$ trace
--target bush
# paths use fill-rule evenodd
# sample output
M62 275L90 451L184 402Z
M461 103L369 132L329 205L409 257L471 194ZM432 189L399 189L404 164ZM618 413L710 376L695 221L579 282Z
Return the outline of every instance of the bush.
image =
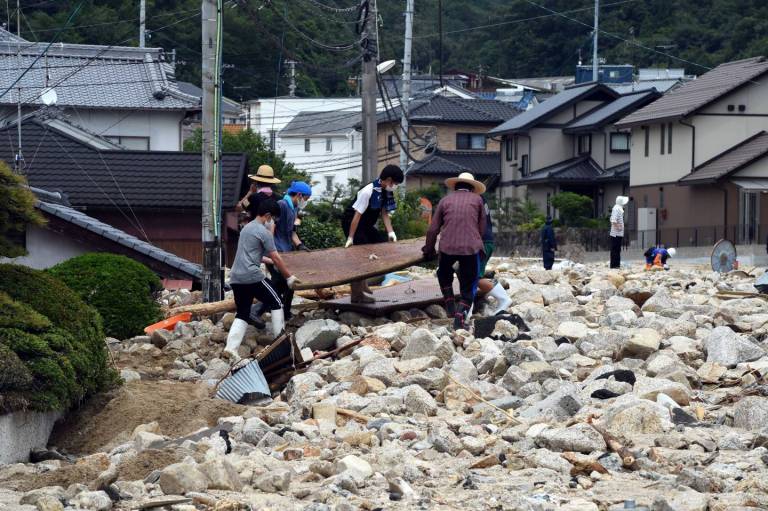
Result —
M100 318L96 310L85 304L75 292L46 272L15 265L3 264L0 268L0 410L5 411L27 408L39 411L65 410L85 397L111 386L117 381L116 373L107 367L107 352Z
M144 265L124 256L106 253L89 253L68 260L53 267L48 271L77 293L85 302L98 310L102 318L105 332L108 336L123 339L141 334L144 327L159 320L161 316L159 307L153 295L161 289L161 283L158 277Z
M560 219L565 226L582 226L592 215L593 202L591 198L571 192L562 192L555 195L551 200L551 205L558 210Z
M408 239L417 238L425 235L428 227L426 220L422 218L422 210L420 206L420 198L422 195L419 190L406 192L405 195L397 198L397 208L391 215L391 221L393 228L399 239Z
M302 218L302 222L298 229L298 235L302 242L309 248L315 250L343 246L345 241L345 237L339 221L330 220L328 221L322 221L312 216Z

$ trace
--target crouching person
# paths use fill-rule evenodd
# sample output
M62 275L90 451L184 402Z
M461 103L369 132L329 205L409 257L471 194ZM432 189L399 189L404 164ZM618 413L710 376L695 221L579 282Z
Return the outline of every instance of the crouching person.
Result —
M285 324L283 304L271 281L266 276L260 267L264 257L269 258L280 273L286 280L288 287L292 289L299 281L286 267L277 251L272 233L275 219L280 216L280 208L274 199L266 199L259 203L255 219L245 226L241 232L234 262L230 274L230 285L233 291L236 307L236 317L228 334L225 354L234 363L240 360L238 349L244 338L254 298L262 302L271 313L272 330L276 338L282 332Z

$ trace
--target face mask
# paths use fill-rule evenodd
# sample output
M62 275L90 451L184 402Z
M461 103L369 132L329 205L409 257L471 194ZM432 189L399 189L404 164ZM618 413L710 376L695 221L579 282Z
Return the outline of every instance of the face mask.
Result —
M394 192L397 188L397 185L391 185L386 187L386 190L390 192Z
M274 220L272 219L270 219L264 223L264 226L268 229L272 229L274 226Z
M299 209L305 209L308 203L308 200L304 199L306 200L300 200L298 206Z

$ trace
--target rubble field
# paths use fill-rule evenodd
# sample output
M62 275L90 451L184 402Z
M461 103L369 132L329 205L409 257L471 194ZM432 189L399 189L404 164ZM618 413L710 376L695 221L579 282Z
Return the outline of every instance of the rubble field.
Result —
M80 509L103 511L111 509L371 511L376 510L581 510L732 511L768 508L768 299L754 295L754 276L739 270L723 276L703 267L677 266L669 271L609 270L603 265L573 265L549 273L520 261L493 259L496 275L514 302L507 314L489 319L481 309L474 317L474 333L451 330L444 308L434 305L381 318L308 309L293 321L298 348L316 353L351 346L336 357L319 360L294 375L271 402L249 407L211 398L213 387L230 369L221 356L232 314L178 325L175 330L124 340L108 339L112 356L126 384L75 409L55 429L47 452L34 453L35 462L0 466L0 510L57 511ZM268 344L272 334L249 327L241 354ZM434 278L425 268L411 268L414 278Z

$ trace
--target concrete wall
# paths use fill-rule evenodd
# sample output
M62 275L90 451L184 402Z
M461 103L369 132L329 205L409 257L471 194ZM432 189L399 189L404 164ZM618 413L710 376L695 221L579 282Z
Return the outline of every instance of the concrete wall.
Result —
M45 448L54 425L61 414L57 412L40 413L36 412L17 412L0 416L0 465L22 462L28 462L30 450Z
M293 164L298 169L303 170L310 174L312 181L313 198L318 198L327 192L327 177L331 177L334 185L347 186L349 179L362 180L362 146L361 133L351 130L348 134L336 135L329 137L324 136L306 137L280 137L280 148L285 154L285 160ZM326 151L326 138L332 138L332 151ZM305 141L308 137L310 141L310 152L305 151Z
M246 126L268 139L270 130L274 130L278 133L301 111L323 112L327 111L350 112L361 112L361 98L287 98L272 98L249 101L245 103L246 119ZM379 102L376 106L383 108L383 103Z
M15 258L0 257L0 263L14 263L37 269L47 269L59 263L90 251L88 246L78 241L70 239L64 235L42 228L34 226L28 226L26 234L26 247L29 255Z

